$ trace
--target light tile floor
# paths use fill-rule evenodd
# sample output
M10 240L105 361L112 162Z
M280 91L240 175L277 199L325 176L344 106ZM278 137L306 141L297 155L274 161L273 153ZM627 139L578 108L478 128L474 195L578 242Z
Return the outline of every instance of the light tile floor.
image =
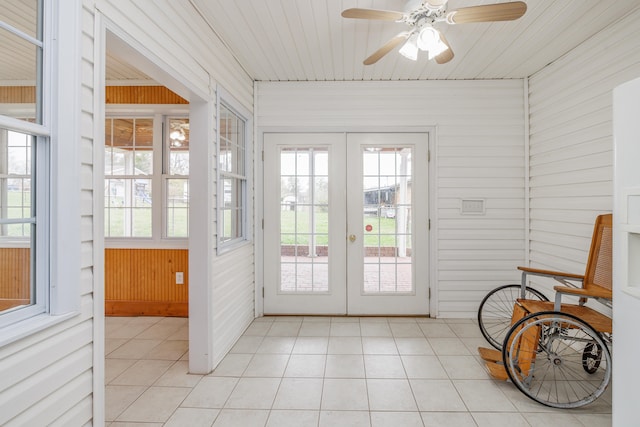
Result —
M610 391L589 406L573 410L557 410L534 403L511 384L490 379L476 354L477 345L485 345L475 321L463 319L304 317L266 317L255 320L215 370L209 375L188 375L188 320L180 318L106 318L106 419L109 427L184 427L212 426L265 427L330 427L351 426L392 427L541 426L611 426L611 398Z

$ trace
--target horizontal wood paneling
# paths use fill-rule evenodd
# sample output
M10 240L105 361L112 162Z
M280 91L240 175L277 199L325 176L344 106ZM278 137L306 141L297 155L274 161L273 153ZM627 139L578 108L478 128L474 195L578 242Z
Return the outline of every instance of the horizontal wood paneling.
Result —
M188 104L188 101L163 86L105 86L105 96L107 104ZM35 88L28 86L0 86L0 103L35 103Z
M0 311L4 310L17 306L29 303L31 291L30 286L30 248L0 248Z
M105 302L105 314L108 316L150 316L173 317L188 317L189 313L188 302L152 302L130 301L123 301L111 300Z
M161 86L107 86L105 95L107 104L189 104L186 100L165 87Z
M0 103L35 103L35 86L0 86Z
M613 170L612 88L640 74L640 46L637 42L638 23L640 11L636 11L593 37L563 57L532 76L529 83L530 121L530 163L531 187L530 258L532 267L578 273L584 272L594 220L598 214L612 212Z
M438 317L471 317L486 291L504 282L519 282L519 276L516 267L524 262L525 211L524 198L525 171L524 120L524 89L522 80L484 81L340 82L258 83L258 129L294 129L299 132L329 129L336 131L368 131L388 128L411 131L420 126L433 126L437 131L431 135L432 148L430 168L435 168L435 206L430 206L431 233L435 233L440 251L435 256L437 263L429 267L436 270L437 282L432 287L438 301ZM485 199L486 215L461 215L459 206L463 198ZM429 188L429 183L424 182L422 188ZM271 196L266 188L265 198Z
M188 250L164 249L105 249L105 311L107 315L141 315L184 316L188 314ZM176 272L184 272L184 284L180 285L175 283Z

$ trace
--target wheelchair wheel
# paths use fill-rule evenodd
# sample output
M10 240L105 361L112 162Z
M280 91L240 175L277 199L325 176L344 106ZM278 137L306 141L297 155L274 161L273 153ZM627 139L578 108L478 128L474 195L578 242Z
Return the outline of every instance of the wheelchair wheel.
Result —
M611 355L601 335L587 323L575 316L563 312L547 311L528 315L514 324L507 334L503 351L503 359L509 378L528 397L544 405L557 408L577 408L593 402L604 392L611 378ZM585 366L585 353L588 364L588 370Z
M486 340L496 349L501 350L505 336L511 325L511 319L515 300L522 297L520 284L508 284L494 289L487 294L483 299L479 307L477 316L480 329ZM548 301L545 295L535 289L530 287L526 287L524 298L537 300Z

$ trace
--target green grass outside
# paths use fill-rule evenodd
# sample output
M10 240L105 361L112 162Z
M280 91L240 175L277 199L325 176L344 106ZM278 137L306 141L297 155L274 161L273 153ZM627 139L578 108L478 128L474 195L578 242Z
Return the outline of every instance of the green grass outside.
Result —
M7 191L7 201L6 218L9 219L30 218L31 214L31 195L30 191ZM28 237L30 232L30 224L9 224L3 226L4 230L3 235L14 237Z
M310 217L308 212L297 212L297 218L295 211L283 210L280 215L281 237L281 245L307 245L309 242L309 225ZM364 215L363 218L363 226L371 225L372 229L370 232L363 228L365 246L396 247L396 222L395 218L388 218ZM325 212L318 212L315 217L315 221L316 245L328 245L328 214ZM410 247L410 239L408 239L408 246Z
M152 208L150 203L138 200L138 207L132 208L112 207L105 212L105 236L110 237L152 237ZM167 233L168 237L188 237L188 203L172 201L167 213ZM131 215L132 225L132 230L131 234L125 233L125 221L126 215ZM105 199L105 203L108 203L108 199Z
M151 204L138 200L138 207L130 208L112 207L105 214L105 236L112 237L152 237L152 211ZM297 219L295 211L281 211L281 245L309 245L309 212L297 212ZM372 225L372 231L363 230L365 246L396 247L396 218L389 218L363 215L363 226ZM172 201L167 214L167 232L170 237L188 237L188 204L177 201ZM8 191L8 206L19 206L23 196L25 207L8 207L8 218L19 218L25 215L29 215L30 192ZM315 222L316 245L328 245L328 213L319 211L316 215ZM7 236L21 236L28 235L29 225L7 225ZM233 234L231 228L232 224L231 211L225 210L224 215L225 235L229 236ZM132 235L125 235L125 217L128 214L132 215ZM105 203L110 199L106 198Z

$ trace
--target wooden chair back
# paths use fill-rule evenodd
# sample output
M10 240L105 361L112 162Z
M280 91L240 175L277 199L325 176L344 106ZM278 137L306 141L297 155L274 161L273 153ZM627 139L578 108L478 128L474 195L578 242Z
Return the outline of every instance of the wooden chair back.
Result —
M613 237L612 226L612 214L606 214L597 216L595 224L593 235L583 283L583 288L588 291L592 291L596 294L612 292L612 241Z

